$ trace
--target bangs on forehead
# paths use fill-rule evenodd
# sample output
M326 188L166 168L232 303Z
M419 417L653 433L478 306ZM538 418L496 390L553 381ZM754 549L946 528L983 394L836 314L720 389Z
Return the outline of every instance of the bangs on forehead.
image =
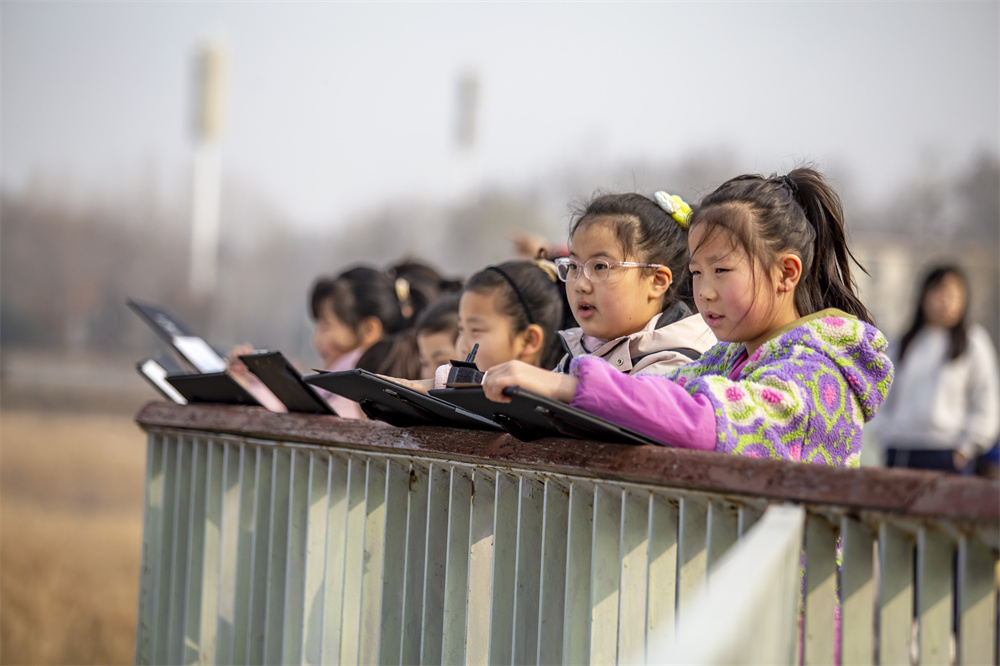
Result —
M752 265L755 257L759 256L759 249L754 241L753 228L753 215L748 205L732 202L711 205L696 211L691 222L689 233L697 227L704 227L705 233L697 247L691 248L691 255L697 252L701 245L720 234L727 238L734 250L740 248L745 252Z
M632 215L624 214L604 214L598 213L581 218L572 230L570 240L572 244L572 237L580 231L597 223L607 224L613 232L623 259L628 260L632 254L629 249L634 243L639 220Z

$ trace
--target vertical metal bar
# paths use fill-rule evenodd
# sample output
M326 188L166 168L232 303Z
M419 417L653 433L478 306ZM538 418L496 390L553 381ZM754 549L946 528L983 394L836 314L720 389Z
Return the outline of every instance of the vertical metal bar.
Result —
M544 482L542 538L540 561L541 568L539 581L538 646L536 663L543 664L562 663L563 623L565 610L569 492L564 486L550 478Z
M622 494L620 587L618 617L617 661L621 663L628 661L645 661L645 636L648 587L649 551L649 510L651 491L639 488L630 490L623 489Z
M512 661L516 664L527 664L537 659L539 596L544 497L543 484L532 478L522 475L519 480L516 539L516 568L514 592Z
M376 617L378 633L378 645L377 662L399 664L403 625L403 612L405 578L408 498L411 479L410 465L389 459L386 468L383 539L381 548L382 572L380 583L380 611Z
M688 496L682 496L680 501L679 520L678 580L677 587L676 619L679 620L685 609L706 587L707 563L706 539L707 535L707 507Z
M720 561L732 545L736 543L738 534L737 513L730 507L716 500L710 500L708 507L706 557L706 568L707 584L711 585L711 576Z
M136 664L152 664L152 651L156 628L156 595L158 587L163 539L164 463L166 450L163 435L152 433L148 435L147 450L147 460L140 576L140 585L138 602L136 646L134 659Z
M892 524L884 523L879 527L879 542L880 550L879 563L880 579L878 611L879 615L879 664L907 664L910 659L911 628L913 617L913 539Z
M518 520L519 486L517 477L497 471L496 478L493 530L493 544L492 591L490 603L489 630L489 659L491 663L510 664L512 659L513 623L516 576L516 561L518 546Z
M738 538L742 538L757 521L761 518L762 514L761 510L753 506L745 505L741 505L738 509L738 524L737 528Z
M343 611L347 602L347 593L345 585L345 562L350 542L349 521L350 493L352 466L352 460L347 456L338 453L331 455L329 467L325 570L323 584L321 649L319 663L323 664L341 661L343 636L342 631Z
M590 662L591 600L591 577L594 501L594 487L574 480L570 485L567 542L567 557L565 586L566 594L563 640L563 663L578 664Z
M349 464L347 528L345 542L343 597L340 642L340 664L357 664L359 660L361 621L362 587L362 578L358 573L364 570L365 545L366 493L367 464L365 460L352 456Z
M236 577L234 595L233 639L231 648L232 664L247 664L252 622L251 608L253 599L253 570L256 542L259 475L259 470L263 453L261 447L255 446L251 447L244 444L240 448L240 459L238 500L239 504L238 515L238 544L236 550Z
M805 625L805 663L810 664L829 664L834 662L834 634L836 595L836 536L832 527L822 518L807 513L805 542L806 554Z
M401 644L399 662L407 664L419 663L426 569L425 560L427 556L428 544L429 517L428 513L430 486L429 470L414 463L409 470L409 494L405 530L406 558L404 568L404 586L403 591Z
M950 660L950 650L953 604L952 544L943 534L921 526L918 532L916 594L919 625L919 664L948 664Z
M654 636L662 635L669 640L673 639L675 625L678 567L679 500L657 493L651 493L649 499L649 512L648 535L649 548L647 604L646 613L646 651Z
M280 652L282 664L301 663L305 620L305 595L306 561L309 518L310 483L310 456L309 451L291 450L287 513L283 514L288 527L285 545L284 587L282 604ZM281 520L282 514L275 514Z
M307 545L305 556L305 569L303 607L303 651L301 661L310 664L322 663L322 650L324 607L329 600L324 596L324 579L327 557L327 524L329 519L330 477L331 455L325 451L309 453Z
M224 445L222 465L221 505L220 510L221 523L220 530L218 595L217 596L216 641L214 660L216 664L231 664L233 660L233 643L236 625L236 606L237 564L239 555L241 468L244 446L228 443Z
M154 610L155 626L152 636L152 663L166 663L167 657L173 592L171 587L174 565L173 553L176 545L178 462L182 448L177 435L164 436L163 485L163 509L161 525L161 538L156 579L155 606Z
M620 488L597 482L594 495L594 507L591 579L591 604L590 662L599 664L614 663L617 657L618 609L621 558L620 551L622 511L622 492Z
M287 547L289 536L288 516L291 504L289 495L291 488L291 453L283 449L275 449L272 471L272 486L270 494L270 524L267 560L266 594L263 645L264 664L280 663L282 656L282 639L284 619L285 584L287 572Z
M365 664L375 664L378 660L381 590L382 581L386 514L386 492L387 460L378 458L371 458L367 468L365 521L364 532L364 567L356 570L348 570L347 575L361 573L361 604L359 650L359 662Z
M176 461L174 500L175 505L173 527L170 580L168 588L169 600L169 627L163 662L181 663L183 659L184 635L184 618L188 547L190 530L191 474L193 446L186 438L178 438L178 453Z
M468 601L467 595L469 583L472 506L474 496L473 475L469 470L454 465L450 471L447 545L444 598L443 627L440 648L434 643L438 638L425 633L422 663L438 663L430 657L436 652L441 653L440 663L457 664L466 662L466 644ZM483 488L483 492L488 494L487 489Z
M496 490L496 472L475 469L473 477L474 490L470 523L469 550L468 599L465 648L467 661L474 664L485 663L489 660L490 638L490 617L493 593L493 563L494 553Z
M188 528L187 570L185 576L183 623L183 642L178 647L183 655L183 663L190 664L199 662L201 615L201 605L202 599L205 533L205 492L208 442L204 438L198 437L192 442L191 495Z
M841 519L842 558L841 575L841 645L841 659L843 664L872 664L874 656L874 627L875 581L873 562L873 535L866 525L852 518L846 516Z
M206 442L207 454L207 468L205 472L205 508L202 586L200 605L200 639L199 664L217 663L217 630L219 611L218 607L220 580L222 514L222 499L224 488L224 459L226 446L221 440L213 439Z
M241 655L237 654L238 663L264 663L264 639L267 608L266 604L269 575L269 554L273 476L275 464L275 450L270 447L259 447L257 456L255 474L256 491L253 497L254 506L250 528L252 536L250 573L247 591L248 602L248 630L244 636L246 644L245 652Z
M993 653L997 628L995 571L997 564L996 558L982 541L972 536L962 536L959 542L958 573L958 664L979 664L996 663L997 655Z
M447 586L447 562L450 539L449 528L451 521L450 493L451 479L451 468L432 463L428 470L427 482L426 541L424 568L424 579L421 620L420 651L419 659L412 661L430 664L442 662L442 639L444 632L445 593ZM464 520L466 534L462 540L468 544L468 515ZM464 626L460 633L464 637Z

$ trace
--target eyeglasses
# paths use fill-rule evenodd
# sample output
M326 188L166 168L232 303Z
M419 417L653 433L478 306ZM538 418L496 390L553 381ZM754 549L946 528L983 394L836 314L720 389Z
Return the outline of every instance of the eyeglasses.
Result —
M556 265L559 278L565 282L578 280L582 267L585 277L592 282L603 282L607 280L613 267L636 267L659 268L662 264L655 264L615 261L597 258L592 258L583 263L571 258L561 257L554 260Z

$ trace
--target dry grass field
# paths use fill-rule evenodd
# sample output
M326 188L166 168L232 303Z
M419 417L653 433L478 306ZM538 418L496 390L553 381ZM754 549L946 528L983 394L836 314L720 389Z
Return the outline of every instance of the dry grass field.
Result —
M134 658L145 461L145 436L128 414L103 415L6 407L0 414L0 664L130 664Z

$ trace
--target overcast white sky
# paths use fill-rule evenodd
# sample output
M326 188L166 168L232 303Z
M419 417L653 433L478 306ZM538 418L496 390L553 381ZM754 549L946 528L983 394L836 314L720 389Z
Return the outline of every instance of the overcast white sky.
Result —
M223 35L230 50L229 120L223 144L224 168L259 187L280 208L304 225L335 224L348 212L396 195L446 197L463 181L453 139L457 78L471 68L479 74L481 90L475 165L483 180L515 184L529 182L561 164L584 161L639 162L731 146L748 170L786 169L802 158L849 168L863 195L873 197L913 176L932 154L946 166L960 164L977 150L998 151L998 3L469 3L24 3L2 2L2 182L16 189L33 174L54 174L85 186L112 187L151 165L164 179L179 179L191 167L192 55L202 37ZM394 193L383 190L385 179L396 184Z

